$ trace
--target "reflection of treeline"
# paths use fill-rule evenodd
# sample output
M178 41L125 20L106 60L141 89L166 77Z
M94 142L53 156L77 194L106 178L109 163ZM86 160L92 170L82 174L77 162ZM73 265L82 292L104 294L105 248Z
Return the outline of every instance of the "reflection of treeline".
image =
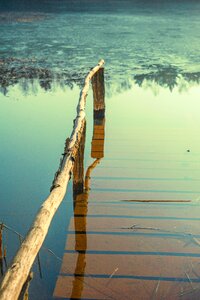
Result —
M0 82L1 92L5 95L8 91L8 87L20 83L21 86L24 92L27 92L34 80L37 79L41 87L46 91L51 90L53 84L55 83L61 86L67 86L72 89L75 84L79 86L82 85L83 77L84 79L83 73L79 72L72 72L63 70L62 72L56 72L46 67L36 66L36 62L33 58L32 60L26 59L9 58L7 59L0 59Z
M81 87L83 83L84 71L81 67L77 66L77 70L70 69L55 70L47 65L45 61L35 59L24 59L12 57L10 58L0 59L0 92L6 95L10 86L14 86L16 84L20 84L21 89L25 94L32 90L37 94L37 89L34 91L36 81L42 89L49 91L55 86L63 88L68 87L71 89L76 85ZM200 84L200 72L186 72L174 66L169 65L167 66L153 64L149 66L142 66L143 71L139 74L131 75L131 69L129 75L116 72L113 68L107 68L107 72L105 75L105 83L107 92L107 96L117 93L123 92L132 88L133 83L141 87L142 87L146 80L153 85L156 84L164 88L168 88L172 91L177 86L179 86L181 78L190 85L196 84Z
M178 80L181 76L187 82L200 84L200 72L185 72L181 70L174 66L170 66L152 65L155 69L149 72L142 74L138 74L134 75L134 80L137 85L142 86L145 80L153 82L157 84L162 87L166 87L170 89L172 91L178 84Z

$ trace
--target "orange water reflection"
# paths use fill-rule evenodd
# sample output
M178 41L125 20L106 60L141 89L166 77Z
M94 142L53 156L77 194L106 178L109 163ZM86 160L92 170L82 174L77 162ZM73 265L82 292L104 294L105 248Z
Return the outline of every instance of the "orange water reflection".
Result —
M88 169L84 180L83 171L83 164L78 167L79 175L74 185L74 217L71 221L69 228L62 265L54 294L56 298L73 299L174 299L200 299L200 236L199 232L200 218L199 202L194 200L199 196L198 182L199 174L198 149L197 142L186 138L182 134L177 144L172 136L176 131L171 135L172 128L166 128L166 136L157 137L153 140L157 123L163 117L159 115L159 120L154 120L149 134L144 132L149 126L145 124L140 130L140 134L144 133L148 140L144 141L144 136L139 140L139 133L127 131L128 126L125 119L119 124L115 123L115 128L109 127L110 139L106 146L108 155L110 149L110 158L106 155L97 168L99 159L92 154L92 158L97 158ZM196 150L195 154L186 152L184 142L188 140ZM98 135L99 141L91 144L96 153L101 152L96 147L104 139ZM113 128L114 133L119 132L121 139L111 133ZM143 145L151 145L151 149L142 148ZM102 127L98 133L104 134L104 127ZM185 128L179 125L179 130L184 132ZM151 201L147 203L140 202L142 199ZM136 146L135 141L139 141L140 148ZM115 120L118 118L115 110ZM119 157L122 152L124 157ZM135 200L133 202L123 200ZM181 202L183 200L192 202ZM81 176L82 180L77 181ZM149 110L148 115L152 114ZM103 122L101 126L105 126Z

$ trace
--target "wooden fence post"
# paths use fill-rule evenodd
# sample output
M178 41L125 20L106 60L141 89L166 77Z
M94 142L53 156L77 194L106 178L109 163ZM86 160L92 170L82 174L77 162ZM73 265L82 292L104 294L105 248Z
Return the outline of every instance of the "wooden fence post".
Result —
M79 148L75 159L73 171L73 199L75 199L77 195L82 194L84 190L84 154L85 142L86 126L86 122L85 122L83 131L79 146Z
M73 170L74 162L84 128L85 120L85 109L86 99L89 88L90 81L96 72L101 68L105 61L101 60L88 74L85 79L85 83L83 88L81 91L77 109L77 114L74 123L73 129L70 138L66 140L66 144L59 168L55 175L52 187L49 195L43 203L37 214L33 223L23 242L14 258L10 267L7 271L0 285L0 300L17 300L22 289L22 287L28 276L33 263L46 236L51 222L55 214L65 195L68 183L70 179Z
M85 135L85 129L83 132L78 151L74 164L73 175L73 190L74 212L75 245L75 249L78 253L75 270L74 269L75 274L80 274L84 275L85 271L86 262L85 260L87 248L87 220L88 204L88 200L90 189L90 185L91 173L94 168L99 164L101 159L104 155L104 137L105 115L105 100L104 77L104 69L100 68L97 73L95 73L93 77L92 82L94 105L94 116L93 120L94 124L94 128L92 142L92 146L91 157L96 158L88 168L87 168L84 181L84 157ZM82 292L84 286L84 282L83 278L75 277L73 283L71 294L71 298L81 298ZM57 287L54 292L54 296L57 296ZM81 231L85 234L80 234Z
M93 107L94 111L94 119L99 118L104 118L105 108L105 94L104 75L104 68L100 68L98 72L96 73L95 74L92 79L93 98L93 103L94 103Z
M104 149L105 127L105 96L104 75L104 68L100 68L98 72L94 75L92 79L93 97L93 115L94 117L93 134L91 152L91 157L96 159L103 158L104 156Z

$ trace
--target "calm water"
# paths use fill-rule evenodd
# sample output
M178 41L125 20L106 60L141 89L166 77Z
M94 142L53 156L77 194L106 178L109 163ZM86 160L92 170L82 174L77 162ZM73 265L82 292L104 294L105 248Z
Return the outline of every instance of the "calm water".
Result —
M199 43L200 33L200 21L199 17L200 9L200 1L94 1L59 1L59 5L56 1L45 1L39 5L36 0L35 6L27 3L23 5L18 2L11 1L10 6L3 1L0 5L0 29L0 59L12 58L13 60L8 67L18 67L25 64L34 67L46 67L54 72L66 74L68 84L74 80L82 78L85 71L101 58L106 59L106 66L107 82L114 83L127 89L128 81L136 75L142 75L160 73L160 83L164 85L169 78L163 78L163 73L167 73L171 80L179 74L186 76L195 81L199 79L200 65Z
M85 211L83 217L74 217L73 202L73 186L71 181L66 196L54 219L40 255L41 271L37 260L34 266L34 277L30 289L30 299L50 299L54 297L65 299L168 299L199 299L199 247L200 151L199 133L200 121L199 87L200 57L199 53L200 5L198 1L177 1L173 2L159 1L126 1L122 4L118 1L101 2L97 1L69 2L62 1L55 5L54 0L41 4L17 4L11 1L0 5L0 67L19 70L23 68L45 68L55 74L60 74L62 81L51 79L51 87L45 89L40 79L30 80L22 78L12 85L6 84L1 85L0 104L0 134L1 138L0 157L1 198L0 220L13 230L4 229L3 239L9 262L20 243L19 238L15 231L25 235L40 205L48 194L66 139L70 135L80 90L80 84L86 72L102 57L106 60L106 111L104 149L104 156L96 166L92 165L90 191L84 199ZM87 123L84 162L85 171L96 160L90 156L93 131L92 94L90 90L87 105ZM132 200L191 201L182 203L140 203ZM76 231L83 232L79 236Z

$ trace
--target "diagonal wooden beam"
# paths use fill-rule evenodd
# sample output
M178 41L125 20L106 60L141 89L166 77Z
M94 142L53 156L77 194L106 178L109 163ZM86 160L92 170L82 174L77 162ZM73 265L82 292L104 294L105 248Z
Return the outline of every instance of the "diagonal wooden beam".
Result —
M90 81L95 73L103 66L104 62L102 59L88 74L85 79L85 83L81 92L77 108L77 115L74 121L73 129L70 138L66 140L66 143L63 155L58 171L56 172L51 191L39 210L31 227L21 246L18 251L4 277L0 286L0 300L17 300L25 281L26 281L33 263L45 238L54 215L62 201L65 195L68 183L72 173L74 162L84 128L85 122L85 109L86 99L89 88Z

